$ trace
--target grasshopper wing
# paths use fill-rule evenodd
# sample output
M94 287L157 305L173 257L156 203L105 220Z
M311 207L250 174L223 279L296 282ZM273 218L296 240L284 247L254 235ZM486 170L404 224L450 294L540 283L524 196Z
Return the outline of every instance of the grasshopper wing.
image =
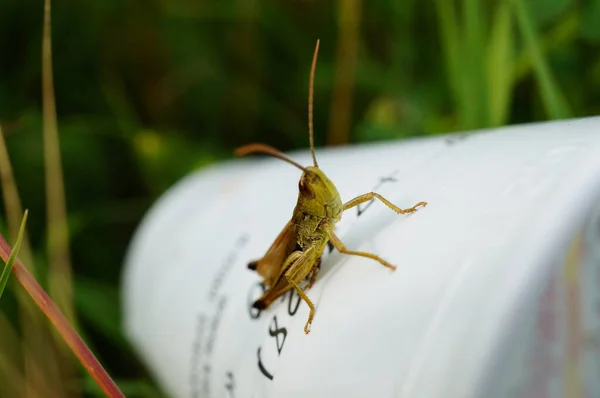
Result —
M276 279L280 274L281 269L285 261L297 246L297 241L296 226L290 220L278 236L265 255L261 259L252 262L248 264L248 268L255 270L262 277L265 284L270 287L274 284Z

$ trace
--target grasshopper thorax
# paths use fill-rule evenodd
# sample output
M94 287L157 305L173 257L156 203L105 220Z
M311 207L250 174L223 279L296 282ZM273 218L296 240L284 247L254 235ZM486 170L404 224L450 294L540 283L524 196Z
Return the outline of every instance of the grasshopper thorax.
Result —
M304 171L299 182L299 190L298 207L303 213L318 217L338 219L341 215L343 205L340 196L336 187L330 179L326 176L324 172L317 167L309 166L304 168Z

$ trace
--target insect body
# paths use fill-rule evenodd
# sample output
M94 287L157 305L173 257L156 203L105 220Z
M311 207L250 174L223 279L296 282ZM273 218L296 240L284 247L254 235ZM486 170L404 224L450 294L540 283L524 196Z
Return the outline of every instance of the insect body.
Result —
M311 309L304 330L308 335L315 313L315 307L300 285L305 279L309 278L307 289L315 282L322 255L329 241L342 253L370 258L393 270L397 268L374 254L363 252L348 250L334 232L334 226L341 218L344 211L375 198L399 214L411 213L423 206L427 206L427 202L420 202L408 209L399 208L380 195L374 192L361 195L347 202L343 203L335 186L318 166L314 149L312 111L313 83L319 45L317 41L311 69L309 88L309 131L310 147L314 165L305 167L297 163L270 146L263 144L250 144L236 149L236 156L243 156L253 153L264 153L282 159L303 171L299 184L298 200L291 219L281 232L262 259L249 263L248 268L257 271L268 288L264 293L253 305L257 309L266 309L274 300L294 288Z

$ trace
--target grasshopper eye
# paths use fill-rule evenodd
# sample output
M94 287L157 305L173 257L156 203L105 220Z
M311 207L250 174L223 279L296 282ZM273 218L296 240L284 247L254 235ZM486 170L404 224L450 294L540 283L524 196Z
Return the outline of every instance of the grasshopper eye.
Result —
M315 195L311 188L310 188L309 184L307 184L303 178L299 182L299 190L302 196L308 199L311 199L315 197Z

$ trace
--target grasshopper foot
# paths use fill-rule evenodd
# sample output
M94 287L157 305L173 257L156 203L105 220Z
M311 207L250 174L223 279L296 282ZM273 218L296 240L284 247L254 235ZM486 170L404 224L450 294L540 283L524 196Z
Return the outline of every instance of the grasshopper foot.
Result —
M407 210L411 211L409 212L414 212L420 207L426 207L428 203L426 202L420 202L418 203L411 208Z
M307 334L307 336L310 332L310 327L312 322L310 321L308 321L305 326L304 329L305 334Z
M310 332L311 327L315 314L316 310L314 307L310 309L310 311L309 316L304 328L304 332L308 335Z
M408 214L416 212L420 207L425 207L429 203L425 202L420 202L416 204L413 207L405 209L395 208L391 208L398 214Z

